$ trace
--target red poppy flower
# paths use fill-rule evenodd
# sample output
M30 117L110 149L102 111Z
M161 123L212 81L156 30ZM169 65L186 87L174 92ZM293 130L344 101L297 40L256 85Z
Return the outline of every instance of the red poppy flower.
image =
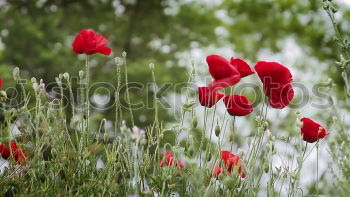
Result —
M224 97L223 102L225 103L228 113L232 116L245 116L249 114L253 111L253 106L251 102L244 96L236 95L230 95Z
M10 156L10 149L8 146L7 148L5 144L1 144L0 147L0 153L3 159L8 159Z
M218 177L223 171L223 169L217 164L215 164L213 171L213 176Z
M274 108L281 109L287 106L292 100L294 96L294 91L291 84L284 84L286 85L281 85L281 87L277 89L267 88L265 86L265 94L269 97L268 101L270 105Z
M23 149L17 148L15 151L14 155L15 161L16 159L17 164L21 165L23 162L27 157L27 152Z
M232 86L236 84L240 81L241 77L241 76L238 70L225 59L223 57L216 55L209 55L211 56L207 56L206 60L209 67L209 71L211 75L214 79L214 81L210 83L208 87L212 90L214 89L218 90L223 89L227 87Z
M229 151L225 151L221 151L221 158L224 164L224 168L222 168L218 165L216 164L214 167L213 172L213 176L218 176L227 169L228 175L231 175L233 169L236 168L237 168L238 172L241 176L243 178L247 177L246 176L246 175L243 171L242 165L242 161L240 160L239 156L234 154Z
M184 168L184 165L182 161L183 160L175 161L175 157L172 153L168 152L166 152L165 155L165 162L163 159L160 163L160 167L168 166L172 166L179 167L182 169Z
M305 117L301 119L302 124L301 131L301 135L303 136L303 140L310 143L316 142L319 139L321 139L330 134L322 127L322 126L310 119Z
M111 54L111 48L105 46L107 45L108 40L104 37L92 31L86 30L82 30L76 37L72 44L73 50L75 53L80 54L85 54L89 55L98 53L101 54L108 56Z
M274 62L266 62L262 61L255 64L255 69L257 73L263 84L264 91L267 97L269 97L269 104L274 108L281 109L287 106L292 100L294 96L294 91L291 84L293 80L293 78L288 68L278 63Z
M199 87L198 90L199 101L202 106L211 107L217 103L224 95L222 94L216 93L218 92L214 90L210 90L208 87Z
M0 88L2 88L3 84L3 80L4 79L0 78Z
M232 57L230 61L230 64L234 66L237 69L241 76L241 78L243 78L250 75L254 74L255 72L251 70L250 66L244 61L238 58L234 58Z

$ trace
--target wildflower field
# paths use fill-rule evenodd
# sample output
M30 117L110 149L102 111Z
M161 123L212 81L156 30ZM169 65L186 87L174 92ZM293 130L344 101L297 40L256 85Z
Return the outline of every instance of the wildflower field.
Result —
M203 197L230 196L349 196L350 190L350 107L349 103L350 95L350 2L346 0L247 0L243 1L227 0L200 1L188 0L91 0L84 1L48 0L19 1L0 0L0 159L0 196L116 196L120 197L177 196Z

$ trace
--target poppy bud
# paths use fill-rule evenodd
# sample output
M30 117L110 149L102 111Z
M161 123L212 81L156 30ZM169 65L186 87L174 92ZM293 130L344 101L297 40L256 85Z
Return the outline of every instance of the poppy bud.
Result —
M80 70L79 72L79 76L81 80L84 76L84 71Z
M264 121L263 125L263 129L265 132L268 128L268 122L266 121Z
M63 75L63 76L65 80L69 80L69 75L66 71Z
M207 153L206 155L206 159L209 163L210 159L211 161L212 155L211 153Z
M229 140L231 143L234 139L234 132L231 132L229 136Z
M189 157L193 157L194 156L194 152L195 152L193 147L190 147L187 152L187 153Z
M0 98L2 102L5 102L7 99L7 95L5 91L1 90L0 93Z
M220 127L217 123L215 130L215 135L218 137L220 134Z
M264 164L263 168L265 173L268 173L269 171L269 166L268 162L264 162Z
M197 119L195 118L193 118L192 121L192 127L195 128L197 127L198 123Z
M120 172L120 171L122 168L122 166L120 162L118 162L115 164L115 168L116 172Z
M127 54L127 52L125 50L123 53L122 51L122 56L125 58Z
M154 70L154 63L150 63L149 66L150 69L153 70Z

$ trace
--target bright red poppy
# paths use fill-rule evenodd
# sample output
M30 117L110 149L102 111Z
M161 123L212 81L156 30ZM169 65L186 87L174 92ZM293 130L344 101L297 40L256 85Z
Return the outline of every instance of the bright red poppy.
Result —
M289 105L292 100L294 96L294 91L291 84L293 80L291 73L288 68L278 63L274 62L268 62L260 61L255 65L255 69L259 77L263 84L264 91L267 97L269 97L269 104L274 108L281 109Z
M182 169L184 168L184 164L183 164L182 160L178 160L178 161L175 160L175 156L171 153L170 152L166 152L164 156L165 158L165 160L162 160L160 163L160 167L168 166L179 167Z
M209 107L209 108L216 104L224 95L223 94L219 94L218 92L214 90L210 90L210 88L206 87L199 87L198 90L199 101L202 106Z
M0 147L0 153L3 159L5 159L5 160L9 158L10 156L10 149L8 146L7 148L5 144L1 144Z
M249 114L253 111L253 106L251 102L244 96L236 95L230 95L224 97L223 102L225 103L228 113L232 116L245 116Z
M238 58L234 58L232 57L230 61L230 64L234 66L237 69L241 76L241 78L243 78L247 76L251 75L255 73L246 62Z
M228 175L231 175L233 169L237 168L238 172L241 176L243 178L247 177L245 176L247 175L243 172L242 163L242 162L238 155L236 155L232 153L229 151L224 150L222 151L221 152L221 158L223 162L224 165L222 169L217 163L214 167L213 172L213 176L218 176L223 172L226 170L228 173Z
M98 53L101 54L108 56L111 54L111 48L107 47L106 46L106 45L108 41L105 37L92 31L86 30L82 30L76 37L72 44L73 50L75 53L80 54L85 54L90 55Z
M14 153L14 157L17 163L17 164L21 165L23 162L27 157L27 153L24 149L18 148L17 148Z
M0 78L0 88L2 88L3 84L3 80L4 79Z
M310 143L316 142L318 140L323 138L328 135L329 135L329 132L328 132L319 124L308 118L305 118L305 117L301 119L302 124L301 131L301 135L303 136L303 140Z
M240 81L241 77L240 73L235 66L231 65L227 60L220 56L216 55L209 55L211 56L207 56L206 60L209 67L209 72L213 78L215 80L214 81L210 83L208 87L212 90L214 89L217 90L223 89L227 87L232 86L236 84Z

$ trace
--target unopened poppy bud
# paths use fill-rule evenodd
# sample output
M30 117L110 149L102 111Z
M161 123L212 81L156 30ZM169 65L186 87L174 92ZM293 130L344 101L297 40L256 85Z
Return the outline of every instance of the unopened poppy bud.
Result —
M121 58L117 57L115 58L114 59L115 63L117 66L121 66L123 62L122 62Z
M192 126L193 128L197 128L198 122L196 118L193 118L192 121Z
M64 79L67 80L69 79L69 73L65 72L63 75Z
M332 7L331 8L332 12L335 13L338 11L336 8Z
M266 120L263 124L263 129L265 132L268 128L268 122Z
M154 63L150 63L149 66L149 67L152 71L154 68Z
M5 102L7 99L7 95L5 91L3 90L1 90L0 93L0 98L2 102Z
M269 166L268 162L264 162L264 168L263 168L265 173L268 173L269 171Z
M82 79L84 76L84 71L80 70L79 73L79 77Z
M212 156L212 155L213 154L210 153L206 154L206 160L209 162L211 160Z
M54 148L51 149L51 154L53 157L57 156L57 150Z
M17 67L16 66L13 70L13 76L14 80L17 80L15 81L19 80L19 68Z
M120 172L120 171L122 168L122 166L120 162L118 162L115 164L115 168L116 172Z
M219 124L218 126L217 124L215 130L215 135L218 137L220 134L220 130L221 132L220 128Z

